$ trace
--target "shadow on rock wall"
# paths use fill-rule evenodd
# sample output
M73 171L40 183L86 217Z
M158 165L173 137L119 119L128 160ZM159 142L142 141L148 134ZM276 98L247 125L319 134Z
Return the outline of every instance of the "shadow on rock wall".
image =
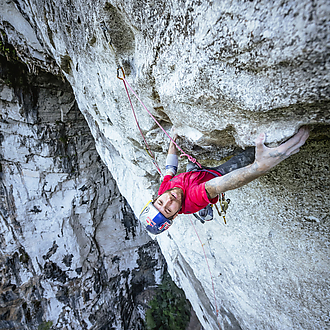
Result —
M8 62L6 58L0 55L1 153L0 209L1 243L0 272L2 280L0 288L0 329L64 329L116 328L127 329L144 329L144 311L148 305L148 293L160 281L165 265L157 244L144 233L125 199L121 196L114 180L96 152L95 145L86 122L78 109L70 85L59 78L43 72L36 76L29 74L25 66L17 62ZM104 240L99 234L100 230L106 235Z

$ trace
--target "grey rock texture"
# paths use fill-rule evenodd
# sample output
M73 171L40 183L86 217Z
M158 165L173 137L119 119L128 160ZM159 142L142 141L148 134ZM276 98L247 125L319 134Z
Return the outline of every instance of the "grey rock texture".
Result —
M126 200L120 193L113 178L96 151L94 141L87 124L78 108L70 85L49 73L39 72L38 76L29 75L23 65L7 63L1 55L1 81L0 86L1 124L0 133L1 139L0 222L1 226L0 291L0 329L144 329L144 312L153 289L159 281L165 269L165 263L158 246L141 228Z
M124 68L127 79L149 109L168 132L173 125L178 128L181 146L205 165L211 165L230 155L234 149L252 145L259 133L265 131L269 145L278 143L289 137L303 124L314 128L310 139L300 152L262 178L240 189L227 194L232 201L225 226L221 219L202 225L184 216L177 218L169 232L157 238L172 276L185 291L205 329L252 329L324 329L329 327L329 258L329 95L329 1L189 1L58 1L5 1L1 5L1 28L22 58L51 72L61 72L71 84L78 104L93 134L98 152L110 170L122 193L137 215L161 180L143 148L143 141L137 129L123 85L115 76L118 65ZM140 125L159 163L163 165L167 148L166 137L133 98ZM209 273L203 250L209 263ZM201 240L197 239L193 224Z

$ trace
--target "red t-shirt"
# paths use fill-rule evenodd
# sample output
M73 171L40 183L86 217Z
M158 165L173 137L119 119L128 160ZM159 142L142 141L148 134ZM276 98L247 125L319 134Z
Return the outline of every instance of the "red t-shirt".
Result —
M182 213L186 214L195 213L207 206L209 204L215 204L218 200L218 196L210 200L208 199L207 194L205 188L205 183L210 180L217 176L221 176L221 174L213 170L207 170L216 174L216 176L208 172L204 171L194 171L182 173L173 177L170 175L165 176L157 194L160 195L169 189L176 187L181 188L183 191L184 196L182 205L182 209L178 212L181 214Z

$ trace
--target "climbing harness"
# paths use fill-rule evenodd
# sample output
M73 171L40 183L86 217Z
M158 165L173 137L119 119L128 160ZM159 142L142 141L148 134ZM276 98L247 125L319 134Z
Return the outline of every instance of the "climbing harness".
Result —
M133 113L137 126L142 136L144 141L147 148L146 150L151 157L158 171L161 175L160 169L156 161L155 157L151 151L149 146L143 134L139 124L137 118L127 87L128 87L151 117L160 128L182 153L179 158L186 156L190 162L196 164L199 168L194 171L204 171L212 173L215 176L219 176L214 173L208 170L203 168L202 165L197 162L197 160L183 151L164 129L150 112L126 80L125 73L122 67L118 65L117 72L117 78L123 82ZM195 231L203 250L204 255L210 275L211 279L214 296L216 315L219 327L221 330L219 319L219 311L217 303L213 278L204 247L193 222L190 215L189 216L190 221ZM220 203L222 214L225 223L226 225L225 214L228 207L228 203L225 199L224 194L221 194ZM213 219L213 210L211 205L208 205L204 218L208 221ZM120 70L122 74L122 78L120 75ZM145 208L141 213L145 212ZM210 209L212 210L212 216L211 214ZM218 208L216 207L220 215ZM227 206L224 204L227 203ZM150 204L149 202L147 206Z
M117 78L123 81L125 88L126 92L128 96L137 125L139 129L144 141L148 148L149 152L152 156L155 165L156 161L155 158L152 153L146 142L146 140L138 123L138 122L129 94L127 87L128 86L131 91L135 96L144 108L154 121L175 145L182 153L179 158L186 156L190 162L196 164L199 168L203 167L198 163L196 159L184 152L170 136L164 129L156 119L150 112L135 92L129 84L126 79L124 71L122 67L118 67L117 70ZM123 75L121 78L119 75L119 71L120 69ZM157 167L159 168L158 164Z
M146 150L148 154L151 158L159 174L162 175L162 173L154 155L151 150L141 129L131 100L127 86L135 96L144 108L155 122L182 153L179 158L186 156L190 162L196 164L199 168L193 171L205 171L210 173L217 177L215 173L204 168L198 163L196 159L184 152L170 136L164 129L156 119L150 112L132 88L127 81L124 70L121 66L118 66L117 71L117 78L123 82L132 110L137 126L143 139L146 146ZM195 217L203 223L204 223L213 219L213 208L208 206L200 211L199 210L199 214L194 214ZM222 215L225 225L226 223L226 219L225 217L229 202L226 201L224 193L222 193L219 199L221 209L221 213L216 204L216 208L218 213L221 218ZM122 74L122 77L120 77L120 70Z
M140 127L137 118L127 87L128 86L131 91L135 96L154 121L174 144L182 153L179 158L186 156L189 161L197 165L199 169L194 169L197 170L206 171L211 173L216 176L216 174L203 168L201 164L198 163L196 159L184 152L170 136L164 129L156 119L150 112L135 92L127 81L125 75L124 69L118 65L117 72L117 78L123 82L132 110L137 126L142 136L146 146L146 150L149 155L152 159L155 166L159 174L162 175L162 174L154 155L153 155ZM202 247L204 255L210 275L212 284L212 288L214 296L216 314L219 330L221 330L219 319L219 311L217 303L213 278L204 247L193 222L190 215L188 215L191 223ZM211 204L207 206L205 218L207 222L208 221L213 219L213 211ZM101 26L104 33L106 40L113 50L112 42L108 40L107 35L108 30L102 21ZM142 210L141 214L150 208L151 202L150 200L143 210ZM222 209L224 214L228 207L229 200L227 200L227 208L220 203ZM224 193L222 195L220 201L225 201ZM163 232L163 227L161 227L159 232ZM150 223L148 221L146 225L150 227ZM173 223L171 222L165 225L169 226ZM120 78L120 70L123 76ZM220 216L219 210L216 205L216 207ZM223 216L225 223L226 224L225 216ZM212 213L209 211L211 208ZM157 215L152 218L153 220ZM149 219L146 217L146 221ZM164 228L165 231L168 228ZM159 214L160 212L156 213Z
M209 221L213 220L213 204L208 204L208 205L197 213L193 213L194 216L204 225L205 221ZM228 208L228 204L230 203L230 199L225 200L225 193L221 193L221 197L219 197L219 205L220 203L221 213L220 211L217 205L218 204L214 204L218 213L219 216L224 218L223 219L225 224L227 224L225 216L226 216L226 212ZM201 169L193 169L190 171L201 171L211 173L216 177L220 176L215 173L202 167Z
M208 204L208 205L197 213L193 213L194 217L196 218L203 224L206 222L204 221L209 221L213 220L213 204Z

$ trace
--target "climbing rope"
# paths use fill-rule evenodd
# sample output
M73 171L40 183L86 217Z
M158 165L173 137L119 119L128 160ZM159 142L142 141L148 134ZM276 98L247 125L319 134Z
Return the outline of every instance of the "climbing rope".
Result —
M189 214L189 219L194 229L200 243L202 248L207 265L209 272L211 280L213 293L214 295L214 299L216 311L216 315L219 328L219 330L221 330L221 328L219 320L219 311L217 303L213 278L210 267L208 261L206 253L204 248L204 244L202 242L194 224L192 220L190 215Z
M132 108L137 125L139 128L140 132L143 137L144 141L147 146L146 140L139 126L131 100L129 94L127 87L128 86L131 91L135 96L147 112L155 122L167 136L175 145L181 152L180 158L184 156L185 156L189 159L188 160L202 168L202 166L198 163L196 159L184 152L178 145L170 136L164 129L156 119L150 112L135 92L127 81L125 75L124 71L122 67L118 67L117 70L117 78L123 81L130 103ZM121 70L123 76L121 78L119 75L119 70ZM154 162L155 160L154 155L153 158ZM151 153L150 149L148 148L150 153Z
M201 164L198 163L197 160L183 151L164 129L156 119L150 112L135 92L127 81L125 75L123 68L119 66L117 69L117 78L123 81L124 86L130 103L135 120L138 128L140 132L147 147L147 152L151 157L159 173L162 174L156 160L149 147L138 122L134 108L127 87L128 86L131 91L151 117L160 128L182 153L179 158L186 156L190 162L197 164L199 168L202 168ZM204 247L193 222L189 214L189 218L192 225L198 238L203 250L204 255L210 275L214 297L216 311L216 315L219 328L221 330L219 319L219 313L216 296L213 278ZM122 77L120 77L119 69L122 73ZM220 203L222 210L224 209ZM224 216L224 220L226 224L226 222Z
M146 140L138 122L137 118L132 102L127 88L124 70L121 67L122 72L123 76L123 78L120 78L119 75L119 70L120 68L118 68L117 71L117 76L119 79L123 81L126 92L130 103L135 120L138 128L142 136L146 146L146 150L149 155L152 159L155 166L159 174L162 176L162 173L158 164Z
M186 156L190 162L197 164L199 168L203 167L198 163L196 159L184 152L170 136L150 112L135 92L127 81L125 76L124 69L118 64L118 60L112 41L109 31L104 21L99 24L102 30L106 41L114 53L115 57L116 64L118 65L117 72L117 78L123 81L125 88L134 116L137 125L141 134L146 145L146 150L149 155L153 160L153 162L159 174L162 175L162 173L152 152L146 141L138 122L134 109L127 87L127 85L132 92L151 117L155 122L182 153L179 158ZM119 77L119 70L121 70L123 77Z

